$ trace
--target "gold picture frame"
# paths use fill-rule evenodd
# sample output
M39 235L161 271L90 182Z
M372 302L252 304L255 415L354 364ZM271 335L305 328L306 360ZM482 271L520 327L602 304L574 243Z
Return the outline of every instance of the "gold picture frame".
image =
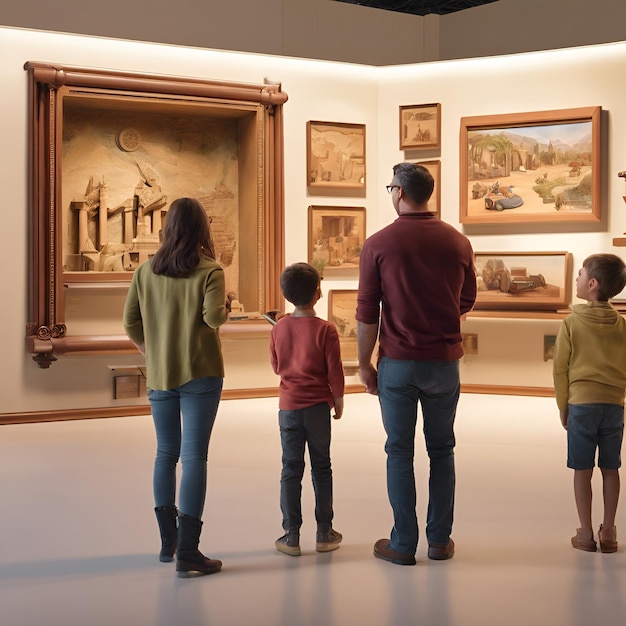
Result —
M601 106L570 109L461 118L460 130L460 223L465 224L516 224L601 222Z
M310 190L345 190L364 191L366 187L366 128L364 124L343 123L316 121L308 121L306 126L307 142L307 185Z

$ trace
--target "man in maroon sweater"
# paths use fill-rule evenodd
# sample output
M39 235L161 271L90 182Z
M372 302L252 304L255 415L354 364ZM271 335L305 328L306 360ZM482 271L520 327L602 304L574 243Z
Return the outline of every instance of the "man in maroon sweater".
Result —
M455 443L454 422L460 387L458 362L463 353L459 319L472 308L476 297L476 282L472 247L467 238L427 210L427 204L434 187L432 175L423 166L402 162L393 168L394 175L388 190L399 218L367 239L361 252L357 315L360 378L369 393L378 395L387 439L387 487L394 518L390 539L381 539L374 545L374 556L397 564L414 565L418 539L415 480L413 462L418 403L422 405L423 427L430 464L429 495L426 531L429 558L440 560L452 557L455 545L450 536L452 530L455 483L454 450ZM372 363L372 355L377 338L379 343L377 369Z

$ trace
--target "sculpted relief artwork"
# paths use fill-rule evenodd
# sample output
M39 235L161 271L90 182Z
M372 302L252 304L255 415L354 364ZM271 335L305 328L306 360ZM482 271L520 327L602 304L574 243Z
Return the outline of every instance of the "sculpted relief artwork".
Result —
M24 66L28 79L30 293L25 347L40 368L47 368L62 354L133 352L135 347L118 331L125 290L137 266L151 258L159 247L170 203L180 197L197 197L210 220L216 258L225 270L226 287L238 303L238 311L280 310L283 296L276 278L284 264L283 122L282 105L289 99L279 84L254 84L61 65L28 60ZM242 326L235 333L249 334Z
M239 239L238 153L236 120L197 115L126 110L121 114L113 109L88 107L79 99L65 99L62 150L63 269L66 279L77 273L131 272L155 252L160 242L160 234L170 201L182 196L198 197L210 219L218 261L224 267L229 288L237 292L239 276L239 257L236 243Z

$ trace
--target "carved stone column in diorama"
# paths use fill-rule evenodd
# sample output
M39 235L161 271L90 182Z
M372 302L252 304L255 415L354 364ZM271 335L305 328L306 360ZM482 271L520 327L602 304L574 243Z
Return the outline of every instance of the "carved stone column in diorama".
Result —
M79 202L75 201L70 204L72 209L78 212L78 221L77 248L77 253L81 253L85 246L85 243L88 238L88 212L89 208L85 202Z
M136 254L138 265L148 260L154 253L158 249L159 243L158 235L152 234L150 230L150 218L144 206L141 205L140 198L136 195L134 198L134 204L138 206L137 211L138 215L137 220L137 236L132 240L133 244L133 252Z
M160 206L151 212L152 218L152 234L157 236L162 227L161 209Z
M106 183L103 180L99 188L99 203L98 220L99 236L98 240L99 242L98 249L102 250L103 246L108 242L108 192Z
M135 222L134 221L137 209L136 202L136 196L135 196L130 206L124 206L123 213L124 218L123 228L124 244L131 244L134 238Z

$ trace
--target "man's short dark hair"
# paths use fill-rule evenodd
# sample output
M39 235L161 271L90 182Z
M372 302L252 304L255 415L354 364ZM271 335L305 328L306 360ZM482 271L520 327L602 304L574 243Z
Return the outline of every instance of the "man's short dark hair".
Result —
M280 284L283 294L287 301L296 306L303 306L310 303L314 297L320 283L321 278L317 269L308 263L300 262L288 266L284 269L280 277Z
M434 185L434 178L428 169L418 164L406 162L398 164L393 167L394 179L402 188L404 193L417 204L422 204L428 201L433 193Z
M626 265L622 259L614 254L606 253L590 255L582 262L589 278L595 278L599 285L598 298L601 301L607 301L622 291L626 285Z

